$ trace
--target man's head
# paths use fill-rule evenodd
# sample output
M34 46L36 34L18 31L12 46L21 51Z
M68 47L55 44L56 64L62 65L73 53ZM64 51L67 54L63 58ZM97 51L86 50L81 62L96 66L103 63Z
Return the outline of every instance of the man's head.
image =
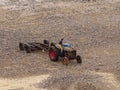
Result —
M63 41L64 39L65 38L60 39Z

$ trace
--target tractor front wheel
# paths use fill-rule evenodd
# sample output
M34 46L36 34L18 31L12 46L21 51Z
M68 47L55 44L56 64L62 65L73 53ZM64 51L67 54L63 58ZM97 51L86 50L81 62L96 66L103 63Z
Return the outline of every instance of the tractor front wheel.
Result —
M66 57L64 57L62 61L63 65L68 65L68 60L70 60Z
M82 63L82 60L81 56L77 55L79 56L76 56L77 63Z

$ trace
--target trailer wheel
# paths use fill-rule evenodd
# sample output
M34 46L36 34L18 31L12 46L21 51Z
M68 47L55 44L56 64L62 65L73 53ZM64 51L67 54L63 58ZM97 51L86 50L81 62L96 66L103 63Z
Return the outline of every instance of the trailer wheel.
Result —
M53 46L51 48L50 46L49 52L49 56L51 61L58 61L59 56L59 52L57 48Z
M68 65L68 60L70 60L66 57L64 57L62 61L63 65Z
M22 52L24 49L24 44L23 43L19 43L19 48Z
M77 55L79 56L76 56L77 63L82 63L82 60L81 56Z
M26 53L31 53L31 47L27 45L25 47Z

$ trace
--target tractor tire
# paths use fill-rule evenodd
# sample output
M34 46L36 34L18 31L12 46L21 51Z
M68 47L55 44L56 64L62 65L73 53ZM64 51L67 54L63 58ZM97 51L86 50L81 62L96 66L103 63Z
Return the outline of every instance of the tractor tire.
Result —
M24 49L24 44L23 43L19 43L19 48L22 52Z
M44 40L43 42L44 44L49 45L49 41L48 40Z
M31 47L27 45L25 47L26 53L31 53Z
M63 65L66 65L67 67L69 59L66 57L64 57L62 61Z
M82 60L81 56L77 55L79 56L76 56L77 63L82 63Z
M51 61L58 61L59 57L59 51L55 46L51 46L49 50L49 57Z

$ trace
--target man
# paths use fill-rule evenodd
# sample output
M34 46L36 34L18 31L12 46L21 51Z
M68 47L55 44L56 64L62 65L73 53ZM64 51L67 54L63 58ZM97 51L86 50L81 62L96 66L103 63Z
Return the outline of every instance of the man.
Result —
M62 38L59 43L61 46L63 44L63 40L65 39Z
M57 45L56 45L58 49L59 49L62 54L63 51L63 47L64 49L63 44L63 40L65 39L62 38Z

